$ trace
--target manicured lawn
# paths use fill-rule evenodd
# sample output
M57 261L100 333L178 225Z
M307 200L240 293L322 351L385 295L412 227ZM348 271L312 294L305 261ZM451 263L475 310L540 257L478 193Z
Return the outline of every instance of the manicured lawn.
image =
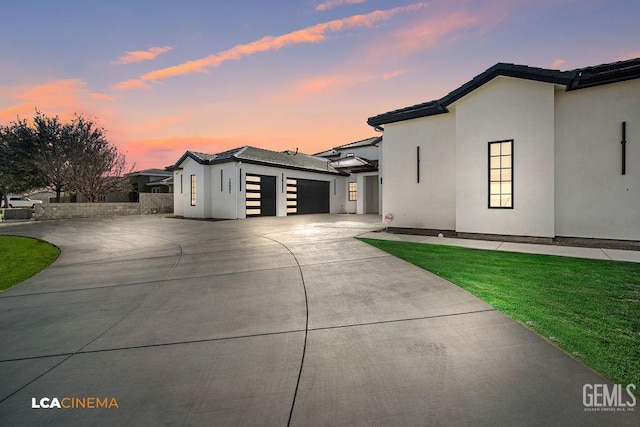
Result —
M438 275L465 289L534 331L615 383L640 385L640 264L529 254L491 251L436 245L361 239L365 242Z
M0 235L0 292L5 290L23 281L41 271L50 265L59 256L59 250L54 246L44 242L34 239L22 237Z

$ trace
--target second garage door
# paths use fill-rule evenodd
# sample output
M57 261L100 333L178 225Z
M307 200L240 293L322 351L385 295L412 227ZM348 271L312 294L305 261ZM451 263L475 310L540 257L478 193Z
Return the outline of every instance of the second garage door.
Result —
M287 214L294 214L330 213L330 183L326 181L322 181L303 179L287 178Z

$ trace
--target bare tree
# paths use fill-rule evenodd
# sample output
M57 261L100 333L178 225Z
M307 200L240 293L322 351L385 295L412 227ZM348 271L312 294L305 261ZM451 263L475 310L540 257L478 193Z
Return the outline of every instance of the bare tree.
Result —
M60 197L63 187L69 183L69 172L71 165L70 151L69 147L71 138L72 128L69 124L62 124L58 117L48 117L39 111L36 111L36 116L34 119L34 137L37 141L38 151L34 158L36 164L48 186L54 189L56 193L56 202L60 203Z
M68 170L68 178L70 187L84 195L91 202L98 202L101 196L111 192L126 191L130 188L129 181L123 176L128 172L126 168L126 157L107 141L104 129L98 126L92 121L78 115L69 125L69 138L68 157L70 161L70 166Z

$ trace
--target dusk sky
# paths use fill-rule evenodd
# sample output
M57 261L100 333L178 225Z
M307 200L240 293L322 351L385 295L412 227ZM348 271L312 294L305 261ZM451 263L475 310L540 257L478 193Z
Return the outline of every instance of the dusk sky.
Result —
M507 62L547 68L568 69L640 57L640 0L449 0L419 2L382 0L213 0L153 1L131 0L0 0L3 21L0 27L0 125L17 118L32 118L37 110L69 120L76 112L95 119L106 129L108 137L138 169L170 166L187 150L213 153L247 144L275 150L296 149L309 154L378 134L366 124L367 117L402 107L439 98L496 63Z

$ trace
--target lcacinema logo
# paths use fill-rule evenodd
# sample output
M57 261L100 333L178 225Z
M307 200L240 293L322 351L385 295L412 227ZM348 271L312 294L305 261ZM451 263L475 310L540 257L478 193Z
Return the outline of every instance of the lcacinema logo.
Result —
M31 407L34 409L96 409L103 408L108 409L119 408L119 407L116 397L106 397L102 398L98 397L64 397L60 398L54 397L53 398L47 397L38 398L32 397L31 402Z

